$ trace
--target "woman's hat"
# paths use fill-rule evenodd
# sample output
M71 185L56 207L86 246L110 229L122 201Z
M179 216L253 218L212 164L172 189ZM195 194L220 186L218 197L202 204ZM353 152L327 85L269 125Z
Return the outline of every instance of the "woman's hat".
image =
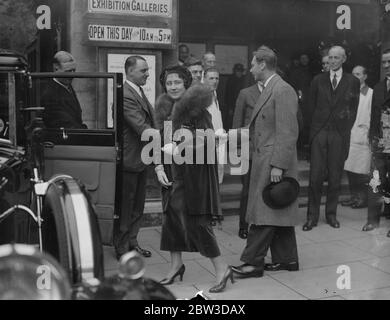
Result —
M281 182L277 183L272 183L265 187L262 194L264 203L268 206L273 209L283 209L289 206L296 201L299 195L299 191L300 187L298 182L296 179L289 177L284 177Z

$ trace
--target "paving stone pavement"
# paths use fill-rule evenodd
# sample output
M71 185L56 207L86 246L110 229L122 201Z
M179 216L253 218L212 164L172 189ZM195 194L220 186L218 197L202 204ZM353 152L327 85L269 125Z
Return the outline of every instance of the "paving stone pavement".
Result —
M186 267L183 282L177 281L168 288L180 299L188 299L193 297L200 291L211 300L292 300L315 299L337 300L352 299L390 299L390 238L386 237L387 232L390 228L390 221L382 218L380 228L370 232L362 232L361 229L365 222L367 209L356 210L339 206L338 217L341 224L341 229L333 229L325 223L322 209L322 219L317 227L308 232L303 232L300 226L296 228L300 269L296 272L281 271L277 272L265 272L263 278L237 279L233 285L229 282L225 291L218 294L209 294L208 289L214 285L215 278L211 261L197 253L183 253L183 257ZM169 252L159 251L161 227L142 228L139 235L139 242L141 246L152 251L152 258L145 259L146 269L145 276L156 280L162 280L169 268ZM240 265L240 255L246 243L237 236L238 222L238 216L227 216L223 222L221 230L216 227L215 232L221 248L222 256L229 265ZM114 257L113 247L105 247L105 263L106 275L111 275L117 272L118 264ZM345 266L349 268L351 277L350 289L338 289L339 277L344 274L346 269L342 273L338 273L339 266ZM301 207L303 213L307 210Z

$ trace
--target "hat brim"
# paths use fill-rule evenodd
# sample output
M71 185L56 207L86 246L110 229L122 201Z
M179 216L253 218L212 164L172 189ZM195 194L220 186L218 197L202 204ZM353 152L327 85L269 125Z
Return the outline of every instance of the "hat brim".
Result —
M294 203L297 199L299 195L300 186L297 180L291 177L284 177L281 182L277 183L271 183L265 187L262 193L263 200L266 205L272 209L278 210L287 208L288 207ZM289 200L282 203L278 203L271 195L271 192L273 188L277 185L278 185L282 183L288 183L290 188L291 196Z

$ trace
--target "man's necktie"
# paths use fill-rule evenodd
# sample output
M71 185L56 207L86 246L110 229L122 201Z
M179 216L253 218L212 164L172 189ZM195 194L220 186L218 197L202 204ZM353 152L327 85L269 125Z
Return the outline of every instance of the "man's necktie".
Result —
M146 104L149 104L149 101L146 96L142 88L143 87L139 87L141 94L142 97Z
M337 86L337 76L335 72L332 82L333 91L334 90L335 90Z
M264 91L265 87L261 82L260 84L260 92L262 93Z
M390 78L387 78L387 83L386 81L387 87L387 91L390 95Z

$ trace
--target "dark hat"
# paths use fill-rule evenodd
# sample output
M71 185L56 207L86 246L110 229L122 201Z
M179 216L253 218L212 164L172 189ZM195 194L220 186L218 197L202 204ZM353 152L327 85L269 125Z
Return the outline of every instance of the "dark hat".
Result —
M294 178L288 177L284 177L281 182L277 183L272 183L265 187L262 194L264 203L268 206L273 209L282 209L287 207L296 201L298 197L300 187L298 182Z
M183 79L185 88L188 89L191 85L192 81L192 77L190 71L186 68L182 66L176 65L175 66L171 66L164 69L162 72L160 76L160 83L166 93L166 80L169 74L173 74L174 73L178 74L179 78Z

